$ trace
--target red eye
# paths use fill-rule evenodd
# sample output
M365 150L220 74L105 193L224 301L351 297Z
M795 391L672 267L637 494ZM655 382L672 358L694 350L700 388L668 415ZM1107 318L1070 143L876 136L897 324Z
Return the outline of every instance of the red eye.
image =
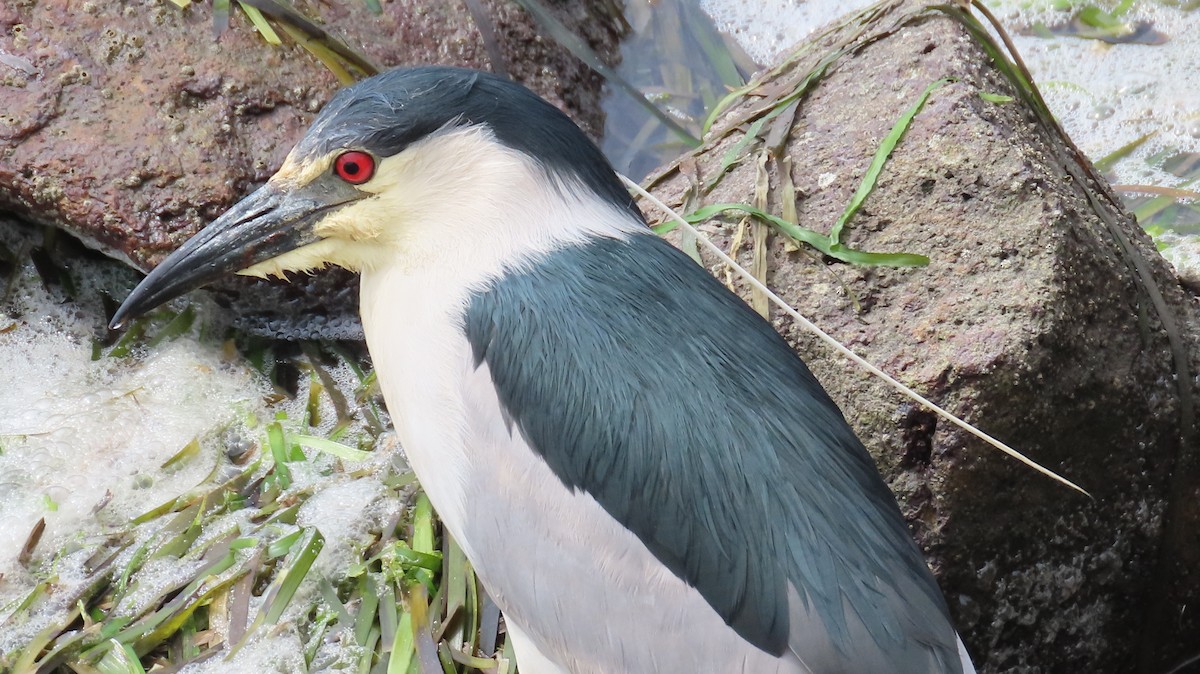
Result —
M375 160L371 155L360 151L348 151L338 156L334 163L334 171L337 176L349 183L356 185L363 184L372 178L375 168Z

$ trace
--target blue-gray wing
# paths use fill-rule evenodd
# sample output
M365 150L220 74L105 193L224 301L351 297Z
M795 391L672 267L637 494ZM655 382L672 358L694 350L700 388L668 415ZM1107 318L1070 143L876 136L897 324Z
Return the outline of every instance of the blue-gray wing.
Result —
M791 650L814 672L961 672L957 640L941 594L871 458L807 368L769 324L692 261L655 236L649 234L620 239L601 239L555 251L496 280L472 296L463 321L477 360L489 366L501 403L515 426L567 487L589 493L611 516L632 531L663 564L697 590L729 626L753 646L779 656Z

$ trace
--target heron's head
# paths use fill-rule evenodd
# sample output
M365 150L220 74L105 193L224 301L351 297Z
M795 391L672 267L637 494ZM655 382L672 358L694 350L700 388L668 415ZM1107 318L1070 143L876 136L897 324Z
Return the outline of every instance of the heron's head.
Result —
M332 264L358 271L452 255L457 246L504 248L525 237L546 235L522 230L520 211L543 220L579 194L627 222L640 222L640 214L604 156L568 117L522 86L486 73L449 67L419 67L386 72L338 92L272 178L171 254L145 278L118 310L111 323L115 327L167 301L229 273L263 277L313 271Z

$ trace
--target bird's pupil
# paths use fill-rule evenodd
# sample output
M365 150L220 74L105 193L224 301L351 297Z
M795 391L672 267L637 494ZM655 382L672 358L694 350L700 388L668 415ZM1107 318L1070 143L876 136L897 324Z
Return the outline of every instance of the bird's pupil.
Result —
M334 169L335 174L351 184L358 185L370 179L375 168L374 161L370 156L362 152L353 151L342 154L335 160Z

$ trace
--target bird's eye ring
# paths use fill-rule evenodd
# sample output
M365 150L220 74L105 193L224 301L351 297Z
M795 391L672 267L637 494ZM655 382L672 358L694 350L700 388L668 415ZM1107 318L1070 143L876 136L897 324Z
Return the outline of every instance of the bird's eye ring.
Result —
M334 171L337 176L348 183L355 185L363 184L372 178L375 170L375 160L370 154L360 151L347 151L338 156L334 162Z

